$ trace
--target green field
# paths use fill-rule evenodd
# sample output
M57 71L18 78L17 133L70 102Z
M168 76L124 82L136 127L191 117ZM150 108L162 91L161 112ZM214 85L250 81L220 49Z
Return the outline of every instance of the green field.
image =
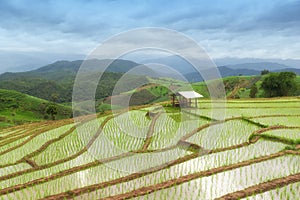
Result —
M133 107L130 111L116 115L106 114L99 115L97 119L86 120L76 127L71 120L65 120L49 122L40 122L0 129L0 199L166 199L297 199L299 194L300 174L300 100L296 98L277 98L275 99L260 99L230 100L226 102L225 120L219 121L224 117L218 115L223 108L216 106L212 109L211 100L202 100L199 104L200 109L186 109L182 110L169 108L160 108L154 117L147 117L147 112L158 107Z
M47 106L50 102L42 99L24 94L16 91L10 90L6 90L0 89L0 128L3 127L16 125L30 122L34 122L44 120L50 118L46 111L45 111ZM72 114L71 107L57 104L57 112L56 119L62 119L69 118Z

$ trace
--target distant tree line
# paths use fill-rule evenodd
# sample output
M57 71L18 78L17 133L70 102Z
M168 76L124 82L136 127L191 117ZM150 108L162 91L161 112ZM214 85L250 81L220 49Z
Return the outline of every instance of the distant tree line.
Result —
M75 75L71 74L70 75L66 74L64 78L57 80L51 80L28 75L18 76L12 79L0 79L0 89L14 90L50 101L53 101L52 94L57 94L57 99L54 101L58 103L71 102L72 100L72 95ZM122 73L105 72L97 86L95 97L97 99L105 98L111 95L118 81L123 75ZM122 87L119 87L124 91L116 91L120 93L131 90L138 86L142 83L148 82L148 79L144 76L131 75L127 75L127 80L122 82ZM85 96L86 93L91 94L90 88L82 88L82 96ZM86 77L86 81L94 80L96 79L92 77L98 74L93 74ZM96 83L91 82L92 85Z

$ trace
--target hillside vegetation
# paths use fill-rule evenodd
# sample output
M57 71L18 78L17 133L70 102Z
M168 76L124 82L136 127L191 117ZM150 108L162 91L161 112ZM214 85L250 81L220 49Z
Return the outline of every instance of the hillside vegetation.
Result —
M48 100L51 100L52 95L54 94L58 96L57 100L59 103L66 102L71 102L72 98L72 92L75 79L80 66L83 61L59 61L32 71L15 73L5 73L0 76L0 89L14 90L33 96ZM117 82L123 75L127 71L138 65L138 64L130 61L122 60L116 60L110 65L103 75L97 87L96 98L99 99L110 96ZM100 76L98 75L104 71L100 68L112 60L87 60L88 69L84 79L87 81L91 80L96 76ZM127 91L134 88L147 80L145 76L141 75L129 74L127 77L126 85L123 85L123 89ZM86 90L90 88L85 88Z
M0 127L26 123L27 122L38 121L51 118L46 112L47 106L51 104L50 102L39 98L20 93L20 92L10 90L6 90L0 89ZM56 119L63 119L68 118L72 116L72 110L70 107L56 104L57 112Z
M77 61L59 61L32 71L15 73L5 73L0 76L0 89L14 90L43 99L50 100L53 94L57 95L57 102L62 103L71 102L72 98L72 91L76 75L83 61L79 60ZM119 79L126 73L126 81L122 82L122 89L118 94L131 91L138 87L142 87L146 84L157 84L165 87L169 86L177 88L178 84L181 88L183 81L170 78L157 77L147 66L138 72L131 72L129 71L140 64L126 60L114 60L106 70L101 79L98 85L96 95L96 100L101 100L112 95L115 86ZM251 72L251 69L230 69L227 67L218 67L223 78L226 91L228 98L249 98L251 87L255 84L258 90L253 97L265 97L261 87L261 82L267 75L262 76L258 75L260 71ZM103 67L113 60L87 60L87 73L84 78L88 82L104 71ZM193 83L196 81L200 81L199 74L186 71L183 67L177 66L179 71L190 81L195 90L209 98L208 90L203 82ZM159 86L148 89L155 97L150 97L148 92L141 91L151 99L147 103L166 100L167 96L165 90ZM84 92L88 92L89 88L85 88L82 92L84 97ZM300 95L299 88L295 95ZM160 95L162 99L155 98ZM165 74L159 74L161 77Z
M239 99L240 98L263 98L268 97L265 92L261 85L266 78L271 74L265 74L267 75L251 76L238 76L226 77L222 79L224 84L225 89L227 98ZM192 86L194 90L202 94L204 97L209 98L209 92L206 86L210 84L210 81L205 82L193 83ZM296 76L295 79L296 90L295 91L291 96L299 96L300 94L300 76ZM250 92L251 94L251 89L254 85L257 89L257 91L253 97L251 97Z

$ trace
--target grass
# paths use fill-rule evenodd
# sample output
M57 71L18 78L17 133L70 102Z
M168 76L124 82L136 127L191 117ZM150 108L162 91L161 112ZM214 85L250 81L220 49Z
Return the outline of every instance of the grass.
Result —
M30 122L41 121L49 117L46 111L47 104L50 102L42 99L41 99L18 92L12 90L8 90L0 89L0 128L10 126L17 125ZM71 108L67 106L57 104L57 109L58 113L56 116L57 119L63 119L71 117L72 112Z

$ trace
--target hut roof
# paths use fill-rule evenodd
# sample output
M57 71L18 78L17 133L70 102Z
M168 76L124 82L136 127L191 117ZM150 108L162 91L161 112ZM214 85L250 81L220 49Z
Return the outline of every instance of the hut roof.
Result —
M176 93L182 96L187 99L190 99L201 98L204 96L194 91L181 91Z

